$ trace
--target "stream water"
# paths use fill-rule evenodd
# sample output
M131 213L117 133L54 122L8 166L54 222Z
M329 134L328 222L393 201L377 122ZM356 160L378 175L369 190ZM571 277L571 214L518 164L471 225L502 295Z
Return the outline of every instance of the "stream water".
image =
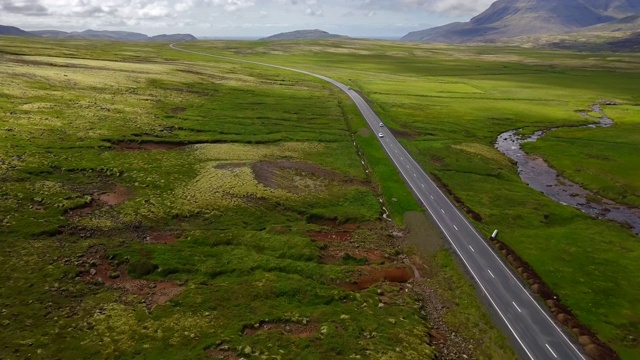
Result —
M519 130L508 131L498 136L495 146L498 150L513 160L517 163L519 176L525 183L561 204L572 206L594 217L612 220L630 227L633 232L640 236L640 208L618 204L612 200L604 198L561 176L541 158L527 154L521 148L522 143L536 141L549 132L560 128L553 128L546 130L539 131L528 137L524 137L519 134ZM615 123L603 111L599 105L593 105L591 109L602 117L594 117L585 112L580 113L585 117L597 120L599 124L586 125L582 127L608 127Z

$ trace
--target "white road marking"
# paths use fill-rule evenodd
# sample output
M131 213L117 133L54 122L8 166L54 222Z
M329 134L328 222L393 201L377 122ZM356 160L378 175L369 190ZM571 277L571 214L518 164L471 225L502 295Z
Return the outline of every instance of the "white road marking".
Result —
M556 355L548 344L545 344L546 346L554 357L557 358L557 355Z
M495 276L493 274L490 270L487 270L492 277L495 278Z
M459 230L454 224L453 226L455 230Z
M431 199L435 199L434 198L431 194L431 197L430 195Z
M469 245L469 248L474 252L476 251L473 249L474 248Z
M444 215L445 212L442 208L441 210Z
M421 184L424 189L425 185L423 184Z
M519 308L515 302L512 302L512 303L516 308L519 312L522 312L520 308Z
M415 175L414 173L414 177L417 177L416 173Z

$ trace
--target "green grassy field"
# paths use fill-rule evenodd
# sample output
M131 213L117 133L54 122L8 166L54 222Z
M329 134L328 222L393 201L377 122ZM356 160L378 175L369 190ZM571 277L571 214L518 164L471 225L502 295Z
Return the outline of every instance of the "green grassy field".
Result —
M186 358L325 359L332 358L429 359L435 354L420 292L404 284L411 272L401 261L403 243L396 236L404 212L419 208L373 137L362 130L366 125L346 96L322 81L279 70L216 60L175 52L166 45L118 42L62 41L0 37L0 75L4 81L0 94L0 312L0 358L115 358L182 359ZM483 358L514 358L505 339L491 324L462 274L451 267L451 257L441 253L432 266L441 269L430 286L446 299L461 297L464 301L448 301L446 320L452 329L476 346L466 353ZM397 223L379 220L383 212L379 196Z
M553 132L539 142L526 145L527 151L542 155L553 166L562 170L563 174L606 198L611 199L619 203L640 206L640 160L637 155L640 151L640 134L637 130L640 122L640 106L626 105L605 107L605 113L616 122L615 126L595 131L588 131L594 129L562 129L557 132Z
M609 106L604 110L619 124L610 128L561 130L526 148L543 155L567 177L615 200L637 205L639 180L637 163L640 99L636 84L640 83L640 54L621 55L577 53L491 47L454 47L426 44L410 44L370 41L335 41L285 42L198 42L184 45L189 49L297 67L332 77L365 93L381 117L427 170L438 176L468 206L481 215L482 221L475 224L486 234L500 228L501 239L528 261L584 323L591 327L625 359L640 357L640 291L639 244L637 236L619 224L593 219L577 210L560 205L524 185L517 175L515 166L492 147L497 135L511 129L522 129L526 133L549 127L589 124L588 120L575 113L602 99L616 100L620 106Z

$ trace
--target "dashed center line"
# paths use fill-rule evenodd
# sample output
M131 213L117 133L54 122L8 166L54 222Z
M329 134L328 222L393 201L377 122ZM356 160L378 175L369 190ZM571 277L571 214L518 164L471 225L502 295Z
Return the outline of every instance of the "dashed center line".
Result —
M469 248L474 252L476 251L473 249L474 248L469 245Z
M456 225L453 225L453 226L455 230L459 230Z
M545 344L546 346L554 357L557 358L558 358L557 355L556 355L548 344Z
M522 312L520 308L519 308L515 302L512 302L512 303L516 308L519 312Z
M495 276L493 274L490 270L487 270L492 277L495 278Z
M445 212L442 208L441 210L444 215Z
M434 198L431 194L431 197L430 195L431 199L435 199Z

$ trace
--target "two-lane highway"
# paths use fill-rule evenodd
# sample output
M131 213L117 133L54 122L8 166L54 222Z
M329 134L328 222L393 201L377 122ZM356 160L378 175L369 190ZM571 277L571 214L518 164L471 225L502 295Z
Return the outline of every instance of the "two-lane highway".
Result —
M515 345L520 347L520 353L532 359L568 359L585 360L585 357L569 337L564 333L546 310L541 307L530 291L523 286L514 273L487 243L467 219L439 189L384 125L379 118L360 95L344 84L324 76L301 70L275 65L203 53L181 49L172 44L171 48L191 53L223 59L267 66L302 73L328 81L342 90L353 100L375 134L383 134L379 139L381 144L408 184L446 236L451 245L466 266L510 333Z

